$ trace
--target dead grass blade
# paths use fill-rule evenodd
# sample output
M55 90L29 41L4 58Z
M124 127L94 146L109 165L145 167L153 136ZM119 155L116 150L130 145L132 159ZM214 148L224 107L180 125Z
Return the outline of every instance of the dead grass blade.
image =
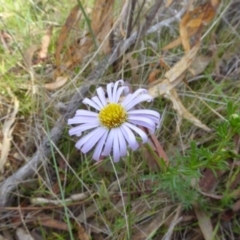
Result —
M160 212L156 214L154 218L149 222L138 227L139 230L132 236L132 240L140 240L151 239L152 234L153 234L162 226L171 219L176 210L171 211L172 209L172 208L168 206Z
M156 215L150 223L146 226L141 226L141 231L140 231L136 233L132 236L132 240L143 240L148 239L148 236L150 236L152 232L156 231L158 229L165 223L166 219L165 217L166 211L165 211L157 214Z
M203 129L208 132L212 130L209 128L193 115L184 107L180 99L179 98L177 93L175 89L171 89L169 92L169 95L168 93L166 94L165 95L166 98L170 99L173 105L173 109L174 109L177 111L179 119L179 123L181 123L181 119L183 118L186 119L191 122L196 126ZM178 130L179 128L181 126L178 126Z
M63 86L68 80L68 76L60 76L58 77L57 77L56 81L49 83L44 84L44 87L49 90L55 90Z
M78 240L90 240L90 237L85 230L81 224L78 224L77 229L78 227Z
M88 33L82 38L75 41L73 43L68 49L65 54L63 58L63 68L69 70L80 64L85 56L87 55L92 48L96 39L103 43L103 47L102 50L104 54L110 52L110 44L109 39L106 34L110 32L112 24L112 19L113 19L112 15L113 9L113 0L99 0L95 2L94 8L92 12L91 27L92 35Z
M1 148L0 168L0 171L2 171L7 159L8 155L10 150L12 137L12 133L14 129L14 127L13 125L16 119L16 116L18 112L19 108L19 102L18 100L11 91L10 88L7 88L9 95L11 96L14 103L13 111L9 115L5 120L2 128L3 140Z
M188 34L187 23L189 21L190 15L188 11L183 17L180 22L180 26L179 26L181 41L183 47L185 51L186 52L190 51L191 48Z
M203 55L204 54L199 55L199 53L193 61L191 65L188 69L188 71L192 74L190 75L195 76L201 74L206 68L209 64L212 59L211 56ZM186 78L188 79L188 75Z
M61 30L57 41L55 55L55 59L57 68L59 69L61 61L61 52L68 36L71 31L76 23L80 20L81 16L79 9L79 5L77 4L71 11L67 19L66 20L64 25Z
M130 64L132 74L131 75L132 81L133 83L137 83L139 82L139 78L137 73L139 64L138 59L133 57L132 55L134 54L130 52L131 53L127 53L124 57L124 60L129 62L129 66Z
M109 54L111 50L111 47L109 39L110 34L113 24L113 14L114 0L96 0L95 3L91 18L92 20L92 25L91 23L92 30L95 35L97 40L101 43L102 43L101 51L105 54Z
M89 34L86 34L84 37L74 42L69 48L64 55L63 60L63 69L68 69L68 70L72 69L76 66L80 64L85 56L89 53L90 50L93 46L93 41Z
M143 148L144 153L146 161L151 170L155 172L160 170L162 168L163 171L167 169L166 168L169 164L169 159L161 144L157 138L154 134L150 134L148 130L146 128L142 127L141 128L146 134L150 135L150 138L148 144L142 146ZM164 162L164 164L160 164L159 159L160 157Z
M158 140L155 135L150 135L151 137L151 139L147 145L143 145L143 151L144 157L146 160L146 162L150 169L154 172L159 172L160 170L165 171L167 167L169 164L169 158L168 158L166 153ZM164 163L163 164L160 160L160 158L162 159Z
M196 205L194 205L194 210L198 220L199 226L201 230L205 240L210 240L214 239L213 228L212 223L210 218L207 214L206 212L201 209Z
M148 79L148 83L150 84L155 82L157 78L157 75L162 71L158 69L154 69L149 75Z
M199 120L195 117L184 107L179 98L176 91L173 88L179 84L183 79L185 73L188 69L192 74L194 76L202 72L206 67L209 63L211 58L203 55L197 56L198 51L200 46L200 39L199 34L202 26L208 24L212 20L215 15L215 10L210 3L206 3L196 8L192 11L186 12L182 19L180 23L180 38L172 42L165 47L164 50L174 47L178 44L182 43L183 47L185 51L185 56L168 71L167 71L165 75L166 79L156 81L154 87L150 87L149 92L154 97L158 95L161 95L171 100L173 104L173 107L178 113L179 118L178 125L181 123L181 119L184 118L188 120L206 131L210 131L210 129ZM198 33L198 40L196 44L191 48L190 42L190 38L194 33Z
M23 54L23 59L25 66L27 70L27 71L31 73L33 71L32 64L32 59L34 54L39 48L39 46L37 45L33 45L29 47Z
M208 169L206 169L206 170L201 178L199 182L199 186L203 192L210 193L214 192L214 191L218 184L218 179L227 171L222 170L218 170L214 172L212 170Z
M4 50L5 49L10 55L12 52L11 47L9 46L10 44L13 40L12 36L5 31L3 30L1 30L0 33L0 42Z
M65 231L69 231L69 228L67 224L61 221L55 219L50 216L44 214L40 214L35 221L34 221L36 225L44 226L45 227L57 229Z
M187 110L183 105L180 100L174 87L176 87L182 80L186 72L191 65L193 63L198 51L200 46L200 42L198 42L190 51L185 54L179 62L174 65L171 69L167 71L165 75L166 79L162 80L161 79L155 82L153 88L151 85L148 91L149 93L152 97L163 96L171 100L173 104L173 108L177 111L179 118L179 119L184 118L188 120L197 126L205 130L206 131L210 131L210 128L209 128L189 112Z
M151 144L151 151L147 148L146 145L143 145L143 149L142 147L144 159L146 159L146 162L152 172L160 172L161 168L159 163L155 157L156 156L153 156L152 152L150 152L153 150L155 150L153 145Z
M110 9L111 11L113 7L114 0L96 0L94 6L91 17L92 21L91 28L92 26L92 31L97 35L102 29L108 18L108 13L111 17Z
M172 238L171 239L175 226L181 222L182 221L182 217L180 217L181 211L182 213L182 209L181 205L179 205L176 211L176 213L173 218L174 219L171 219L169 228L168 229L167 233L163 236L162 240L171 240Z
M211 4L214 9L217 9L220 4L221 1L219 0L210 0Z
M22 228L17 228L16 232L16 236L18 240L34 240L34 239L27 231Z
M187 11L180 21L180 27L179 25L180 33L180 37L166 45L163 49L164 50L168 50L182 44L184 49L186 52L190 50L190 38L194 36L200 30L202 26L208 25L216 15L216 10L219 5L220 1L216 0L217 1L214 0L213 3L206 3L201 5L197 7L191 11Z
M11 239L3 237L4 236L0 234L0 240L11 240ZM10 232L9 235L10 237Z
M38 54L38 58L41 60L45 60L47 58L48 54L48 48L50 44L52 33L52 29L53 29L51 25L47 30L45 35L42 37L41 48Z
M155 135L151 134L150 136L154 144L159 157L163 159L167 167L169 164L169 159L167 155L159 141Z
M233 212L236 213L240 210L240 200L239 200L235 202L232 207Z
M167 0L165 4L165 7L168 7L172 4L173 0Z
M194 60L200 47L200 42L198 42L188 53L183 56L181 60L174 65L170 70L166 72L165 76L169 81L170 83L174 83L182 74L186 72L186 70L190 67Z

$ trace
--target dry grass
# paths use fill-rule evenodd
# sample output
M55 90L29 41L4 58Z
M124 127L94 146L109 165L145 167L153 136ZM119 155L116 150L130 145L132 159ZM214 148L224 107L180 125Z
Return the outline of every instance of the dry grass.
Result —
M18 235L20 239L27 239L23 234L34 239L166 239L239 239L240 234L239 229L239 130L233 126L236 122L231 117L232 113L239 114L240 81L239 70L239 1L223 1L216 10L209 13L209 19L204 14L197 32L186 39L186 26L192 18L179 29L179 24L187 5L176 1L166 8L163 3L154 5L151 1L130 1L128 7L121 1L97 1L88 5L82 5L81 10L75 5L81 3L73 1L61 3L54 1L40 1L36 3L19 1L2 4L0 43L1 58L0 105L0 153L7 152L1 177L0 194L0 233L3 239L13 239ZM66 121L81 104L82 97L93 96L96 87L121 78L125 79L134 90L141 86L151 90L162 84L173 68L175 96L172 90L156 97L154 102L145 106L160 112L162 117L161 126L156 135L170 161L169 167L165 169L160 159L156 162L151 151L145 147L130 153L124 160L117 164L113 164L108 160L97 164L91 160L91 154L83 155L74 148L75 139L71 139L68 135ZM188 55L188 47L193 48L196 44L200 38L199 50L192 60L190 67L177 69L175 65ZM183 43L167 50L162 49L181 35ZM7 138L10 150L3 143L6 123L10 123ZM172 107L174 99L183 104L186 110ZM14 116L14 99L19 101L19 108ZM198 1L192 1L192 10L198 6ZM212 128L210 132L204 130L203 125ZM177 21L173 16L182 11ZM165 23L156 31L157 23ZM191 122L189 112L194 118ZM230 101L237 108L231 107ZM196 124L198 119L202 125ZM134 37L135 32L140 35ZM180 110L184 110L180 117Z

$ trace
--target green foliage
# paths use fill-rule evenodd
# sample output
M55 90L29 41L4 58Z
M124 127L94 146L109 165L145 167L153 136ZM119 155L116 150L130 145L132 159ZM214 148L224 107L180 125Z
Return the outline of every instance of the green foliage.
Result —
M202 175L201 172L205 169L210 169L214 172L217 170L223 170L228 168L227 161L230 158L236 158L237 154L232 150L234 145L233 138L236 133L239 133L240 127L240 116L237 112L237 106L229 103L227 107L227 119L215 126L215 137L213 142L207 146L198 146L196 142L191 142L189 150L183 155L179 153L171 161L169 166L166 170L159 174L151 176L151 179L157 180L159 183L155 190L163 190L171 195L173 201L180 201L184 207L189 208L193 203L204 204L203 198L199 191L198 183ZM232 198L226 195L223 200L224 205L229 204Z

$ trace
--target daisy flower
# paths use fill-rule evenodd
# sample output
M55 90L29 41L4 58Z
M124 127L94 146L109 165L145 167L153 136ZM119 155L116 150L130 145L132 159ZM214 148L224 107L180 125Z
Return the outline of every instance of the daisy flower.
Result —
M85 154L95 147L93 154L93 160L99 160L101 156L108 156L112 154L114 162L118 162L120 158L126 156L128 147L133 150L135 150L140 146L135 136L138 135L142 141L142 143L146 143L148 140L147 134L141 129L138 126L146 127L150 133L154 133L160 122L160 114L155 111L147 109L136 109L135 106L141 102L154 100L145 89L138 89L133 93L129 93L129 88L124 85L124 80L119 80L115 83L111 83L107 84L107 98L102 87L97 88L97 96L92 97L91 99L87 98L83 99L83 103L89 106L96 111L84 110L77 110L74 117L68 120L68 125L77 125L72 128L69 131L70 136L75 135L80 137L75 146ZM84 136L81 135L85 132Z

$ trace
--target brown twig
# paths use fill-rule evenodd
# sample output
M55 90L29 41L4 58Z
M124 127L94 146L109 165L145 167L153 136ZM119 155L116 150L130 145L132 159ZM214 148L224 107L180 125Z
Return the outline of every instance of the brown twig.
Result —
M134 11L136 4L137 0L132 0L130 4L129 10L129 14L127 26L127 30L126 37L128 38L130 35L132 31L134 25L133 24L133 19Z
M142 37L143 36L144 36L146 32L149 28L150 25L151 27L151 24L162 3L162 0L155 0L155 4L153 5L149 11L149 12L146 17L146 21L145 22L140 29L137 35L137 40L135 44L135 46L137 46L139 42Z

